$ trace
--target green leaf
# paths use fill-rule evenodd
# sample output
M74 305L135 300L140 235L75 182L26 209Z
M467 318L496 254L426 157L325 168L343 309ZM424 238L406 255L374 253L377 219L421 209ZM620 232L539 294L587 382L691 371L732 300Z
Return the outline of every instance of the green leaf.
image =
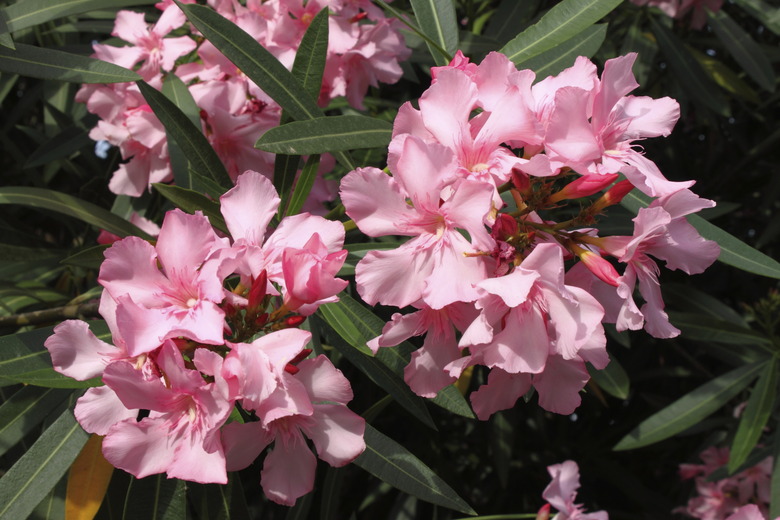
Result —
M500 51L519 67L524 68L527 60L559 45L574 37L598 21L609 13L619 4L621 0L565 0L556 5L536 23L522 32L504 46Z
M695 227L704 238L717 242L721 249L718 260L726 264L752 273L774 278L780 278L780 263L746 244L732 235L694 214L686 217L691 225ZM647 207L651 199L634 189L620 203L625 207L636 212L642 207Z
M664 301L668 304L678 308L706 315L712 318L723 321L727 321L745 328L749 328L748 324L742 316L733 309L716 298L687 284L673 283L664 283L662 288Z
M187 487L184 481L176 479L169 479L163 474L158 474L141 479L132 479L128 488L122 516L123 520L143 519L148 520L186 520L186 491Z
M45 209L71 216L122 237L133 235L137 236L150 241L152 237L133 224L92 203L78 199L69 195L48 189L25 187L5 187L0 189L0 204L15 204Z
M611 395L619 399L624 400L628 398L630 387L630 382L627 374L621 364L613 357L605 368L601 370L597 370L589 364L587 366L588 372L596 383L605 391Z
M0 456L23 439L26 435L47 418L50 413L73 394L73 390L64 390L38 387L34 386L25 386L20 389L4 402L0 408Z
M162 93L175 104L192 123L194 127L200 131L201 127L200 110L187 87L180 78L173 74L167 74L164 79L162 87ZM180 187L190 189L197 184L197 179L192 178L197 175L189 161L186 154L166 130L170 161L176 185Z
M305 121L292 122L269 130L256 142L255 147L268 152L295 155L306 155L365 148L388 148L392 135L392 124L382 120L360 115L344 115L340 116L321 117Z
M404 492L431 503L443 506L470 515L476 515L475 511L461 498L445 482L420 460L402 446L378 431L366 423L365 439L366 449L353 463L374 476Z
M750 454L760 438L774 407L776 394L780 363L777 357L773 357L771 361L766 363L752 392L739 424L738 428L731 446L730 456L728 464L729 472L734 475L735 470L740 467Z
M735 0L736 4L742 8L776 35L780 36L780 7L773 5L762 0Z
M43 346L44 342L53 332L53 326L26 332L0 337L0 382L19 382L54 388L82 388L103 385L99 378L86 381L77 381L62 375L53 370L49 353ZM105 340L111 337L105 322L100 321L90 322L93 333L101 339Z
M436 427L422 399L411 391L402 378L378 359L364 352L367 348L364 340L356 340L356 333L347 321L349 319L348 314L340 312L341 309L333 308L334 303L322 305L317 311L327 324L325 331L326 337L333 346L352 364L362 372L378 386L386 391L402 407L427 426L435 430ZM362 341L362 348L358 347L360 341ZM328 334L329 329L335 334ZM346 334L349 338L346 342L345 337Z
M506 489L508 484L508 478L513 452L513 447L516 436L516 426L510 419L514 413L514 409L496 412L490 418L490 443L493 463L502 488Z
M281 216L288 215L294 215L300 212L301 209L306 201L315 181L320 162L320 156L317 154L312 154L308 159L296 183L292 194L286 204L286 208ZM280 208L284 205L284 200Z
M32 168L42 166L53 161L67 157L76 152L88 146L94 146L94 142L89 136L87 131L76 127L69 127L41 145L33 152L24 164L24 168Z
M187 482L188 493L198 518L204 518L212 520L249 520L250 516L244 495L244 491L237 473L229 473L227 485L215 484L200 484L192 482Z
M198 192L177 186L156 183L152 185L161 195L170 201L177 207L188 213L192 214L196 211L202 211L204 215L208 218L212 226L229 235L229 232L220 210L220 205L217 201L212 200Z
M591 26L564 42L523 62L523 67L533 70L536 74L536 82L546 77L554 75L573 65L577 57L584 56L589 58L596 54L606 37L608 23Z
M153 4L155 0L58 0L54 2L50 0L23 0L15 3L3 9L0 17L5 18L8 30L14 32L70 15L84 13L92 10Z
M762 345L769 346L772 342L769 337L751 329L731 322L713 318L702 314L669 311L670 322L682 331L682 338L705 342L713 342L738 345Z
M731 18L725 11L721 10L715 13L706 8L709 23L718 38L724 45L726 49L747 74L763 88L770 92L774 92L776 80L771 64L764 54L760 46L752 39L750 35L736 23Z
M540 4L540 0L526 0L522 1L514 0L502 0L495 12L491 15L484 33L485 35L489 35L500 44L504 44L517 35L518 28L523 28L529 23Z
M165 128L167 133L175 142L184 153L190 164L190 184L193 189L205 192L216 198L229 189L233 184L222 162L200 129L166 96L143 81L138 81L137 84L141 92L153 111Z
M725 90L751 103L759 104L761 101L756 91L752 88L744 81L736 73L720 61L704 53L692 48L686 49L692 54L701 65L710 78L719 86ZM747 158L747 153L743 159Z
M432 399L432 402L444 409L461 416L472 419L476 418L468 402L457 388L453 385L449 385L438 392L435 398Z
M62 264L84 267L90 269L99 269L99 268L104 260L104 251L111 246L105 245L98 245L80 251L61 260Z
M718 377L687 394L645 420L619 442L613 449L617 451L635 449L661 441L681 432L698 423L720 408L747 386L757 375L765 363L753 363L736 369Z
M411 0L411 4L421 30L438 45L434 46L429 45L429 49L437 65L448 65L459 45L457 20L453 0Z
M27 517L35 507L57 483L78 455L89 437L76 421L71 410L67 408L59 417L38 439L33 445L0 479L0 520L15 520Z
M139 75L134 72L119 66L99 60L52 49L47 49L24 44L16 43L16 51L0 45L0 72L9 73L38 78L80 83L113 83L135 81L140 79Z
M667 60L671 71L678 80L683 89L687 92L691 99L701 103L718 114L726 116L729 112L728 100L722 95L706 73L699 62L687 49L685 45L672 31L656 21L655 18L651 17L651 25L659 46Z
M323 8L311 21L298 47L291 72L294 79L298 81L314 100L318 99L320 95L327 54L329 31L329 13L327 8Z

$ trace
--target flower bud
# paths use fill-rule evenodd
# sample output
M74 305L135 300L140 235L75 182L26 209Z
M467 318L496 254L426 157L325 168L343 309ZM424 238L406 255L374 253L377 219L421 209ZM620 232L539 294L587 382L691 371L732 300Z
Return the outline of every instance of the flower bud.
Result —
M563 200L574 199L592 195L602 190L616 180L620 176L617 174L605 174L603 175L586 175L581 177L566 185L564 188L550 196L549 201L553 203Z
M267 273L264 269L257 278L253 280L251 286L248 297L248 310L257 310L267 293Z
M600 255L589 250L573 245L572 250L592 273L601 280L610 285L617 287L619 284L618 278L621 277L612 264Z
M306 318L305 316L297 315L287 317L284 321L285 326L289 328L298 327Z
M613 186L601 197L594 203L593 207L596 212L598 212L609 206L620 203L622 200L634 187L628 180L624 180L617 183Z
M502 213L497 215L495 222L491 230L491 235L495 240L506 241L508 237L510 237L517 233L518 229L518 225L516 220L508 214Z
M535 520L549 520L550 516L551 505L548 503L541 507L538 512Z

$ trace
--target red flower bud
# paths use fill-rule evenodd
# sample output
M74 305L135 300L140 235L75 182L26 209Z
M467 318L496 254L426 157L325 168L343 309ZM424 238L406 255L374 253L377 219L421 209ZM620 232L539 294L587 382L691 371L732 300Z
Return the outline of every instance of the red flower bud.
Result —
M601 197L594 203L594 207L599 211L609 206L620 203L622 200L634 187L628 180L624 180L617 183L613 186Z
M284 320L284 324L288 327L297 327L305 321L306 317L298 315L294 315L289 317Z
M620 176L617 174L605 174L603 175L587 175L580 177L567 185L564 188L550 196L549 201L554 203L563 200L580 198L592 195L602 190L616 180Z
M257 310L267 293L267 273L264 269L257 278L252 280L252 281L248 297L248 310Z

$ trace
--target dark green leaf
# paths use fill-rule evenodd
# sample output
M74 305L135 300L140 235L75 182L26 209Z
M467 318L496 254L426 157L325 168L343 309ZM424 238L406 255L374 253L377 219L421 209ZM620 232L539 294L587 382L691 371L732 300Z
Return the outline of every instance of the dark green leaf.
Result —
M50 162L67 157L85 147L94 145L94 141L89 136L85 130L75 127L69 127L59 134L44 143L33 152L25 163L24 168L32 168L44 165Z
M378 431L366 423L365 439L366 449L353 463L385 482L404 492L431 503L439 505L467 514L476 515L475 511L461 498L437 475L421 461L402 446Z
M111 83L135 81L141 77L134 72L116 65L95 59L55 50L17 43L15 51L0 45L0 72L9 73L38 78L80 83Z
M778 375L780 366L780 362L777 357L773 357L771 361L766 363L752 392L739 423L738 429L732 442L728 467L731 474L742 465L753 450L760 438L774 407L777 390Z
M598 21L610 12L619 4L621 0L565 0L556 5L535 24L525 30L505 45L500 51L519 67L524 68L527 60L559 45L574 37Z
M461 416L472 419L476 418L468 402L457 388L453 385L449 385L438 392L435 398L432 399L432 402L444 409Z
M208 218L212 226L225 233L230 234L220 210L220 204L195 191L177 186L156 183L152 185L157 191L177 207L190 214L200 211Z
M536 82L546 77L557 74L567 68L572 66L578 56L593 57L601 46L606 36L608 23L592 25L566 41L523 62L522 67L533 70L536 74Z
M712 318L723 321L727 321L744 328L748 328L748 324L742 316L733 309L716 298L687 284L671 283L664 283L662 288L664 300L669 305L688 311L706 315Z
M232 186L232 182L224 166L204 135L180 109L163 94L143 81L136 82L142 94L154 112L165 128L167 133L176 143L181 148L190 164L190 183L195 190L206 192L216 198Z
M624 400L628 398L630 387L630 382L627 374L624 369L613 356L606 368L601 370L597 370L589 364L587 365L588 371L596 384L609 394L619 399Z
M15 3L3 9L2 17L5 18L9 31L13 32L70 15L84 13L92 10L153 4L155 0L59 0L55 2L48 0L23 0Z
M366 116L344 115L342 116L322 117L304 121L293 122L267 130L254 146L268 152L295 155L306 155L365 148L387 148L392 136L392 123Z
M51 364L51 359L48 352L43 346L44 342L52 333L53 327L46 327L27 332L0 337L0 381L9 382L19 382L55 388L83 388L103 384L99 379L95 379L82 382L73 380L54 371ZM105 322L91 322L92 331L101 339L106 340L111 337Z
M458 28L453 0L411 0L411 4L421 30L438 45L434 46L429 45L429 49L437 65L443 66L449 63L458 47Z
M35 507L57 483L78 455L89 437L76 421L71 410L67 408L60 416L38 439L33 445L0 479L0 520L15 520L27 517Z
M104 259L104 252L110 246L106 245L98 245L86 249L67 257L60 262L64 264L83 267L91 269L99 269Z
M747 12L756 19L761 22L764 26L775 34L780 36L780 7L773 5L762 0L736 0L736 4L743 8Z
M638 448L652 444L668 438L698 423L720 408L747 386L758 374L765 363L753 363L736 369L718 377L687 394L645 420L630 433L623 438L613 449L618 451Z
M14 446L28 433L41 423L57 407L71 395L74 391L38 387L34 386L24 386L15 393L0 406L0 455L4 454L7 450Z
M687 216L688 221L695 227L704 238L716 241L722 249L718 260L724 263L752 273L774 278L780 278L780 263L746 244L737 238L694 214ZM632 211L637 212L639 208L649 205L650 198L634 190L622 200L621 204Z
M300 212L310 193L316 178L320 162L320 158L318 154L313 154L308 159L296 183L292 194L284 212L281 216L288 215L294 215ZM280 208L285 205L283 200Z
M200 110L187 87L175 74L167 74L163 82L162 93L172 101L193 124L199 132L201 128ZM197 184L197 180L193 177L198 174L193 168L188 159L186 154L168 132L166 132L170 159L176 185L182 188L192 189Z
M327 8L323 8L311 21L302 39L296 54L291 72L294 79L298 81L314 100L318 100L322 87L322 79L324 72L327 54L329 31L329 13Z
M699 62L687 49L684 43L668 28L651 18L652 30L656 37L659 47L668 61L671 72L676 76L681 86L687 92L691 99L696 100L720 115L728 115L729 109L727 101L710 79Z
M132 479L127 492L122 519L127 520L143 519L148 520L186 520L186 482L176 479L168 479L164 474L158 474L141 479Z
M519 29L524 28L529 23L540 4L540 0L526 0L522 1L514 0L502 0L495 12L491 16L484 33L490 36L500 44L504 44L517 35Z
M15 204L45 209L71 216L122 237L133 235L148 240L153 238L136 226L109 211L89 202L78 199L69 195L48 189L25 187L5 187L0 189L0 204Z
M713 342L738 345L771 345L771 339L764 335L751 329L727 321L715 319L709 316L692 313L684 313L669 311L670 322L681 330L683 338L707 342Z
M500 481L502 488L506 489L508 485L508 478L510 467L510 463L512 459L516 428L510 419L515 410L511 409L497 412L490 417L490 425L491 429L490 440L493 463Z
M637 83L644 86L647 82L647 79L655 64L654 61L658 51L658 46L654 37L643 29L644 17L638 13L634 22L628 30L621 47L620 54L624 55L635 51L638 55L633 67L633 72L636 78Z
M725 11L721 10L715 13L707 9L707 15L709 23L718 38L724 45L726 49L748 75L767 91L774 92L776 80L771 64L764 54L760 46L752 39L750 35L735 22L731 18Z
M249 520L250 516L240 478L236 478L238 474L229 474L228 485L187 483L188 491L199 518L206 518L212 520Z

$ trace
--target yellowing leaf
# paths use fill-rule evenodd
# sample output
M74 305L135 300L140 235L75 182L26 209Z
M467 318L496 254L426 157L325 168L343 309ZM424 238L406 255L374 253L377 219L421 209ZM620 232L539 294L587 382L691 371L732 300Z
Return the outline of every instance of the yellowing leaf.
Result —
M84 446L78 457L71 466L68 478L66 498L65 515L66 520L92 520L100 507L107 490L114 468L103 456L101 450L103 437L93 434Z

